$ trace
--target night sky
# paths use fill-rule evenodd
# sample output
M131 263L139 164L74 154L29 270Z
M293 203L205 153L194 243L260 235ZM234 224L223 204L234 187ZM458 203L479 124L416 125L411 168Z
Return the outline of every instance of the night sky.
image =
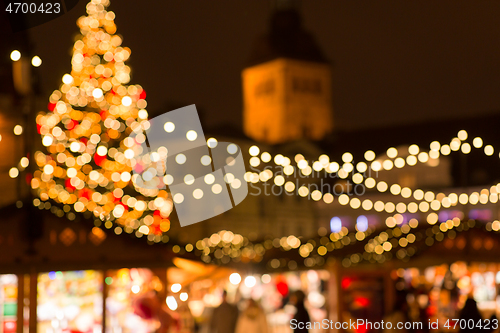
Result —
M302 2L301 11L305 28L314 35L327 57L333 64L333 94L335 127L345 130L417 122L439 118L461 117L500 110L500 2L487 0L363 1L354 0L342 1L318 0ZM215 126L228 122L237 127L241 127L242 109L240 74L245 65L256 37L267 30L271 7L269 0L236 1L232 0L199 1L191 0L140 0L113 0L109 9L116 13L117 32L124 37L123 45L131 48L132 56L128 63L132 68L132 83L142 85L147 92L148 109L153 113L167 112L170 104L180 106L195 104L205 110L208 125ZM75 20L85 12L86 1L82 0L78 6L62 17L30 30L37 51L44 63L38 70L42 73L42 87L47 95L59 86L62 75L71 70L70 55L74 36L78 31Z

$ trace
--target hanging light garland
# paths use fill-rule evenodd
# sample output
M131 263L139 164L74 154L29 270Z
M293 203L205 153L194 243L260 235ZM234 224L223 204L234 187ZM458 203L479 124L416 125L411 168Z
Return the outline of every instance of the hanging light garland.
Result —
M353 156L348 151L341 156L344 164L341 168L338 162L330 162L330 158L326 155L322 155L312 163L312 169L301 153L297 154L294 159L297 167L291 166L291 159L280 154L275 155L274 158L267 152L262 153L259 160L260 148L255 145L249 148L251 166L255 168L259 166L261 161L268 164L272 159L275 164L284 168L276 175L268 168L258 173L249 171L245 175L245 180L251 183L266 182L274 178L274 184L278 186L284 186L285 190L316 201L322 200L327 204L333 203L335 197L330 193L323 193L318 190L310 191L306 183L297 188L294 182L286 179L283 174L292 177L298 168L303 176L308 176L312 174L312 170L319 172L324 169L328 173L336 172L340 179L345 179L351 174L354 184L364 183L367 188L374 188L381 193L389 192L395 196L400 196L406 199L414 198L417 202L406 203L402 202L397 203L380 201L373 202L369 199L364 200L344 194L339 195L338 200L341 205L349 205L354 209L362 208L366 211L374 210L378 212L399 213L409 212L414 214L418 211L426 213L430 210L436 211L458 205L494 203L498 202L500 191L500 183L470 194L464 193L459 194L451 192L447 195L419 189L414 190L397 184L388 185L385 181L377 181L371 177L364 178L362 174L370 169L376 172L383 170L390 171L394 166L401 168L407 165L413 166L419 162L426 163L432 160L438 161L440 154L448 155L453 151L460 151L465 154L471 153L471 145L464 141L468 138L468 134L465 130L461 130L456 138L452 139L449 145L442 145L437 141L433 141L430 145L431 150L427 153L422 151L418 145L411 145L408 149L409 154L405 161L402 157L398 157L398 150L393 147L386 150L389 158L381 162L375 160L376 156L374 152L370 150L363 154L367 162L371 162L370 166L364 162L360 162L355 166L358 172L354 173ZM479 136L473 139L473 146L478 149L483 147L483 141ZM495 150L492 145L486 145L483 152L488 156L492 156Z
M453 218L441 223L438 225L434 225L423 230L411 233L408 228L404 229L405 225L399 229L395 229L384 231L378 236L371 239L367 243L363 253L355 253L344 257L341 262L343 267L349 267L354 266L363 262L378 263L382 263L395 258L406 262L424 248L432 246L437 242L442 242L446 237L450 239L455 239L458 232L466 231L477 226L476 220L463 221L457 218ZM500 221L489 222L486 226L486 230L491 231L493 224L497 224L500 231ZM413 243L420 241L418 246Z

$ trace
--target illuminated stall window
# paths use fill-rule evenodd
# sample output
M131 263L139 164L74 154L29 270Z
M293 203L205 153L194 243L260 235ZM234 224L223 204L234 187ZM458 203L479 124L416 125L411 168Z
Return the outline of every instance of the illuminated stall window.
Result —
M237 288L240 295L245 299L252 298L256 300L260 300L260 304L266 313L269 326L272 328L272 332L288 332L290 325L290 319L296 310L290 301L290 297L295 291L302 290L306 295L306 306L312 321L321 321L327 317L326 308L326 285L330 277L329 272L321 270L310 270L301 272L290 272L279 274L265 274L261 276L253 275L242 277L241 282L237 279L230 279L230 283L234 286L227 289ZM310 333L319 333L319 330L311 329Z
M39 333L54 333L61 332L84 333L102 333L102 305L103 293L102 276L101 272L88 270L89 271L81 271L55 272L43 273L38 276L38 297L37 312L38 322L37 327Z
M159 300L155 292L159 292L164 288L162 283L159 278L148 269L137 269L124 269L109 271L105 280L108 290L106 301L106 333L148 333L156 330L158 324L151 310L152 306L151 302Z
M356 224L356 228L358 231L365 232L368 228L368 219L365 215L361 215L357 217Z
M468 215L469 215L469 218L476 220L489 221L493 219L493 214L491 210L489 209L471 209Z
M7 275L0 275L0 333L15 333L17 326L17 302L18 284L18 280L16 275L9 274Z

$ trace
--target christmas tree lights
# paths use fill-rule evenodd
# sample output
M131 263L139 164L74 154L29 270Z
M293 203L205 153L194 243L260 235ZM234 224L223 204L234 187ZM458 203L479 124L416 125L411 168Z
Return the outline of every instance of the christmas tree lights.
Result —
M77 22L81 32L73 46L72 73L63 75L61 87L52 93L49 100L49 112L38 114L36 121L46 152L38 151L34 156L39 169L34 174L30 184L42 201L51 200L62 206L65 212L91 212L95 219L103 222L109 228L115 225L115 232L135 233L139 238L146 234L150 241L158 242L169 238L161 236L170 229L169 217L173 206L169 192L161 189L143 191L135 188L132 181L132 171L136 162L130 152L131 147L143 142L134 142L142 137L137 135L134 140L128 136L136 126L147 126L146 93L140 85L129 85L131 69L125 63L130 57L131 49L121 46L122 38L116 34L115 13L105 10L109 5L109 0L92 0L87 6L87 16L80 17Z

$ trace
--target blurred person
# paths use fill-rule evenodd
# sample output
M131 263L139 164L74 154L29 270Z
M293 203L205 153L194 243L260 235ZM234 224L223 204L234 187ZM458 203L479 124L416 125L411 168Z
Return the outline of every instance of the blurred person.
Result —
M235 333L268 333L268 326L267 322L266 315L262 309L255 300L249 298L248 302L247 307L240 315L237 322L236 329Z
M179 329L178 333L191 333L196 332L195 325L195 320L186 302L181 302L177 310L177 312L179 315Z
M484 326L484 323L476 302L473 298L469 297L466 301L464 306L460 312L459 318L460 320L459 324L462 324L460 328L459 333L467 332L468 333L485 332L477 324L480 320ZM472 319L474 322L473 328L469 328L468 321ZM461 322L464 321L464 324Z
M407 318L410 322L415 323L420 323L420 325L414 325L411 331L415 333L428 333L430 330L428 322L429 321L429 317L427 313L428 303L429 296L422 290L418 290L415 294L410 294L406 297L408 308L407 314Z
M399 329L397 327L398 323L404 323L408 321L408 313L409 307L406 298L406 294L400 293L396 296L396 300L394 304L393 309L388 315L384 317L383 321L386 323L390 322L392 325L390 329L386 327L390 325L385 325L383 332L385 333L394 332L399 332L404 333L409 332L405 328Z
M219 307L215 308L212 314L209 327L210 329L210 333L235 333L236 324L238 317L238 308L234 305L228 303L227 298L227 293L225 290L222 295L222 302Z
M309 314L305 306L305 298L306 296L304 292L299 290L292 294L290 298L291 303L295 306L296 312L293 318L297 323L304 323L296 326L298 327L294 329L294 333L306 333L310 331L307 328L307 323L311 322ZM299 328L299 326L305 328Z
M143 319L150 320L157 320L159 324L159 327L155 333L168 333L172 330L176 331L179 328L178 321L175 314L170 311L164 301L163 303L158 293L153 292L148 292L134 299L133 303L134 313Z

